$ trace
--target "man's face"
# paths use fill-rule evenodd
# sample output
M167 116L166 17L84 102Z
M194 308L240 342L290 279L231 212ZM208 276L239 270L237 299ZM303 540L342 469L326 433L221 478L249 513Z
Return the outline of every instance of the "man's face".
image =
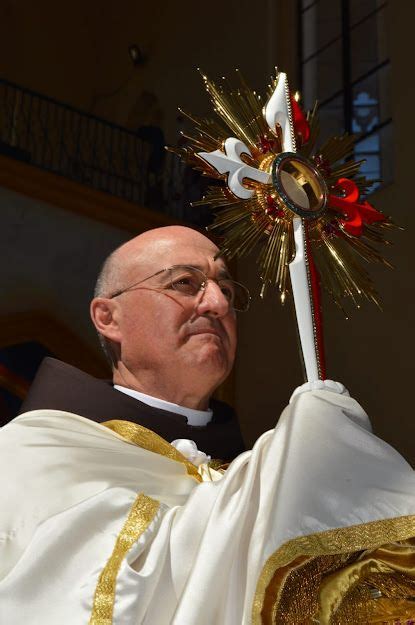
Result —
M149 380L151 389L155 384L167 389L175 385L194 394L206 397L227 377L233 365L237 340L235 314L217 283L209 279L205 289L194 296L189 296L172 289L166 273L162 273L115 298L121 339L120 346L122 363L137 380ZM217 249L214 244L198 232L183 228L170 235L152 238L150 234L135 253L133 247L126 258L127 269L118 288L122 289L138 282L165 268L177 265L185 265L199 268L210 278L216 279L230 275L222 258L214 259Z

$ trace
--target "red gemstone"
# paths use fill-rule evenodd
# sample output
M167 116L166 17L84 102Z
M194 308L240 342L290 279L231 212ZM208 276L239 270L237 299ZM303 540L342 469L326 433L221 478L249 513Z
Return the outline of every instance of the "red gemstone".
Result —
M335 227L335 223L333 220L332 222L328 222L324 225L323 230L325 233L326 234L330 236L338 236L339 233L338 232L337 228Z
M327 159L324 159L322 155L316 155L313 160L316 166L324 175L328 176L331 174L331 170L330 163Z
M259 147L260 151L264 154L273 150L275 146L275 140L271 139L268 139L266 136L262 135L259 140Z
M283 209L280 208L274 198L270 195L269 194L266 198L267 204L267 208L266 210L267 214L274 218L279 217L277 218L281 218L284 217L284 213Z

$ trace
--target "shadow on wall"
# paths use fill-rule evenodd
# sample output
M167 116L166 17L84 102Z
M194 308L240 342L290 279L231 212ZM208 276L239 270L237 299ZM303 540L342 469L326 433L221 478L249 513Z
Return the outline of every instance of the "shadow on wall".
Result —
M0 426L5 425L8 421L16 416L43 359L48 356L53 356L81 369L94 376L105 378L110 376L109 368L103 357L90 348L78 334L69 329L59 321L44 313L33 311L28 311L0 317Z
M0 426L4 425L18 414L21 405L35 376L37 370L44 357L54 355L49 350L39 343L34 341L31 341L20 344L13 345L0 349Z

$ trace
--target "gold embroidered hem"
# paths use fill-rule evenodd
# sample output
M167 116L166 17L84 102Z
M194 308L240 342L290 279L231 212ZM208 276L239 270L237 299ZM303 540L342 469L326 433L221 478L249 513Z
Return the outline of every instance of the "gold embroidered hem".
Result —
M89 625L112 625L113 619L113 614L116 591L116 584L118 572L123 561L129 550L148 527L155 516L159 508L160 503L143 494L139 494L136 499L130 511L127 519L117 538L113 551L106 565L100 575L95 592L93 605Z
M253 607L253 625L269 625L279 623L290 625L308 625L316 622L322 625L337 625L382 624L415 617L415 519L415 515L372 522L356 526L341 528L295 539L286 543L267 560L258 582Z
M181 463L185 465L188 474L201 483L202 479L198 472L197 467L190 462L174 447L164 439L152 431L142 426L135 423L123 420L113 420L101 423L129 442L147 450L164 456L170 459Z

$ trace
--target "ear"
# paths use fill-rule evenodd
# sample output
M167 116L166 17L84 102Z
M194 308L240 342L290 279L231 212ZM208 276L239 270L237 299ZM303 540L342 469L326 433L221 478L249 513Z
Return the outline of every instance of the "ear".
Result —
M108 339L117 343L121 343L121 332L118 320L118 306L116 302L110 299L97 297L91 301L90 310L91 318L98 333L102 335Z

